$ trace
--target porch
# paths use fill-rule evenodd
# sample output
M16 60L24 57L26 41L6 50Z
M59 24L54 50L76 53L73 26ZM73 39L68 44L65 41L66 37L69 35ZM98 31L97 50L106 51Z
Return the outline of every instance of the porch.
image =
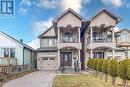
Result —
M90 49L86 51L89 53L89 57L92 58L101 58L114 59L116 55L115 54L115 48L112 48L108 47L110 46L106 47L101 46L94 49Z
M81 63L80 54L80 50L76 48L72 47L64 47L66 48L59 49L58 52L58 58L60 70L61 69L65 71L68 69L71 70L76 70L74 71L82 69L81 68Z

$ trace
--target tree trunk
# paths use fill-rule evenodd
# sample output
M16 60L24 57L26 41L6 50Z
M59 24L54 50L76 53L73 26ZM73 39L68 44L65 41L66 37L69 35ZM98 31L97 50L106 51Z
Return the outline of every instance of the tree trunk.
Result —
M115 83L116 77L112 77L112 86L115 86Z
M126 84L127 80L123 79L122 87L126 87Z
M108 78L108 74L105 73L105 82L107 82Z
M97 70L95 76L97 79L98 72Z
M128 85L129 81L127 79L126 83L126 87L130 86Z
M103 77L103 73L101 72L100 72L100 77L101 81Z

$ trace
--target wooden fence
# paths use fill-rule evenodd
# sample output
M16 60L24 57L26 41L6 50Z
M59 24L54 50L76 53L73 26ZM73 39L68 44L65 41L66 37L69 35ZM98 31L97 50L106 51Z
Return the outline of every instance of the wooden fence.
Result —
M0 72L10 74L14 74L20 72L29 70L31 67L28 65L1 65L0 68Z
M0 65L0 80L4 80L5 81L9 78L7 77L14 76L18 73L23 73L30 70L32 68L28 65Z
M0 65L11 65L9 64L13 65L16 65L17 63L17 58L12 58L0 57Z

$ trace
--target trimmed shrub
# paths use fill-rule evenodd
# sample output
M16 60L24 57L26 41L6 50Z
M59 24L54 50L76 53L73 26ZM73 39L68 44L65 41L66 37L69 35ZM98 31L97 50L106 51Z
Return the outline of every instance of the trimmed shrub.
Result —
M98 59L97 69L100 73L100 79L102 79L103 75L102 70L103 60L105 59Z
M94 59L91 59L90 66L91 69L93 69L93 65Z
M129 78L128 77L128 73L127 75L128 71L127 70L129 69L127 69L130 63L130 59L126 59L122 61L121 61L118 68L118 76L122 79L123 79L122 87L126 87L126 83Z
M113 59L112 59L109 63L108 69L109 73L112 77L112 85L115 86L115 82L117 75L118 77L118 72L117 74L119 64L118 61L117 61Z
M104 59L102 67L102 72L105 73L105 82L107 82L108 76L108 72L109 74L108 69L109 60L105 59Z
M130 63L127 68L127 72L128 80L130 80Z
M90 65L92 60L90 58L87 62L88 69L89 67L90 69Z
M99 59L94 59L93 63L92 67L93 65L93 69L97 71L97 67Z
M99 59L94 59L93 64L93 68L96 72L95 73L96 78L98 73L97 67Z
M99 59L97 67L97 69L99 72L103 72L102 71L103 59Z

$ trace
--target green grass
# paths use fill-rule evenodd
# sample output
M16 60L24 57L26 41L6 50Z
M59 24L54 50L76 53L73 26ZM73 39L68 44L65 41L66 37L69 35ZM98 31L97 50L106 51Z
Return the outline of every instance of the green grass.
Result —
M104 76L102 80L101 81L98 75L98 79L97 77L96 79L94 75L87 75L81 74L79 75L57 75L55 78L53 82L53 86L51 87L112 87L111 82L111 77L108 78L108 82L106 83L105 84L104 78ZM116 81L116 86L114 87L121 87L121 79L117 78Z

